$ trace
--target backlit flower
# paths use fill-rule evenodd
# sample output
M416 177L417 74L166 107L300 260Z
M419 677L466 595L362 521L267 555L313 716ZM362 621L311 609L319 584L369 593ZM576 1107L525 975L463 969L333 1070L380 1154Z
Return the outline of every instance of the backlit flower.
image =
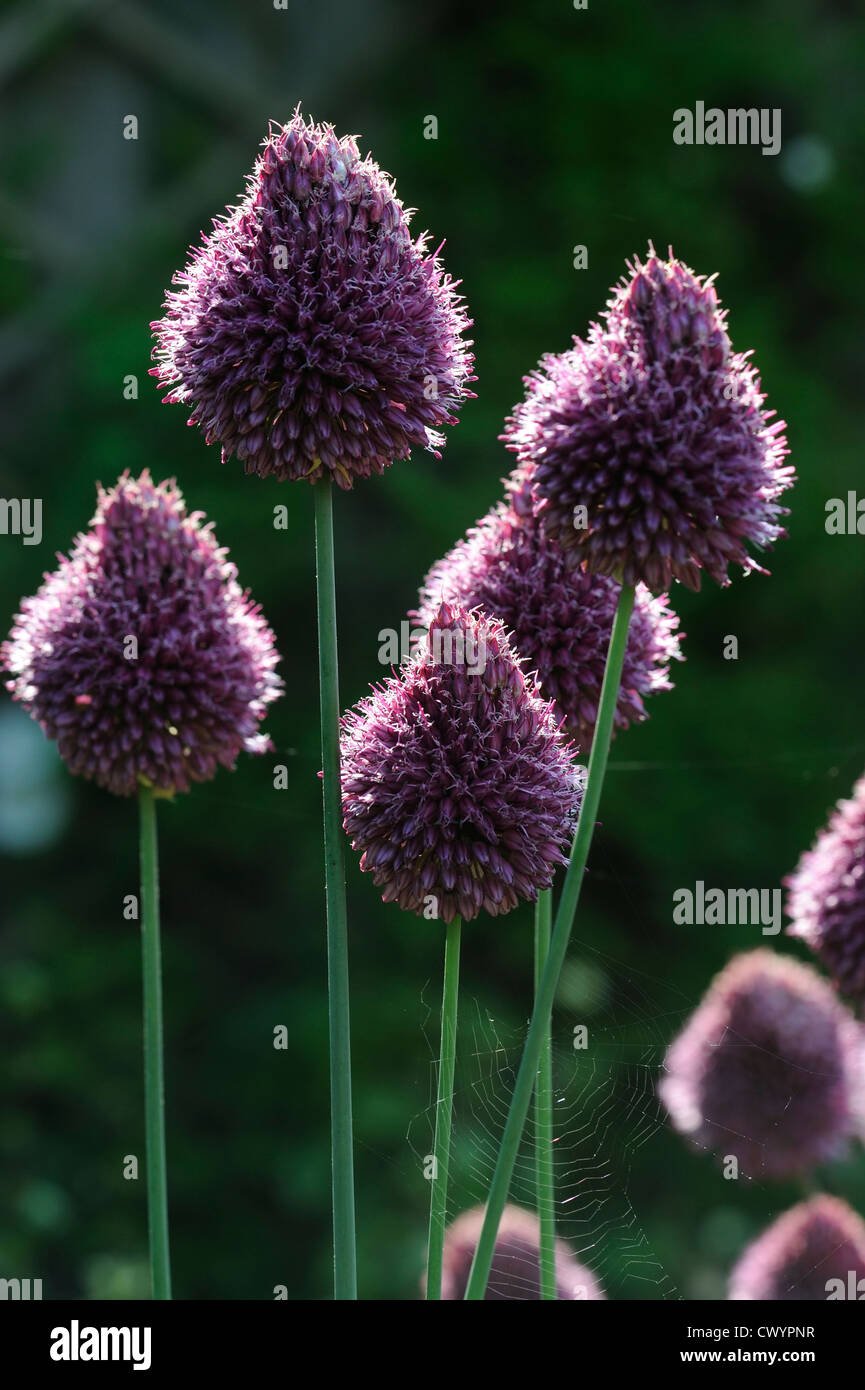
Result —
M107 492L100 489L97 509L89 530L77 538L70 554L45 580L35 596L24 600L0 659L12 678L6 686L56 744L70 771L120 795L133 795L142 783L165 793L188 790L191 783L211 779L220 765L231 768L241 750L260 754L271 745L258 728L268 706L281 692L274 638L259 611L237 582L235 569L201 513L188 513L174 481L155 484L146 470L137 481L126 474Z
M613 579L568 566L558 541L549 536L533 508L531 466L517 470L506 483L507 495L427 574L420 592L419 609L412 615L426 626L443 597L471 609L477 606L503 621L528 668L536 670L543 694L554 700L569 732L586 753L592 740L608 648L620 587ZM615 720L618 729L647 717L643 697L671 688L669 662L681 658L677 617L668 606L665 595L654 597L644 585L639 585L631 618Z
M571 835L579 800L578 780L570 746L563 741L552 702L545 702L512 653L502 622L443 603L432 621L427 640L398 674L386 680L344 717L341 750L344 823L363 870L371 872L386 901L396 901L404 910L450 922L457 914L469 920L483 911L500 915L549 886Z
M635 258L630 277L614 292L602 321L568 351L543 358L539 370L526 379L527 394L508 420L503 438L522 463L535 464L534 480L543 522L574 563L629 584L642 580L655 592L666 590L674 578L697 590L702 570L726 585L730 563L760 569L746 546L768 547L782 535L780 496L791 484L794 471L781 463L787 452L782 425L765 408L759 378L747 355L733 352L712 280L699 277L671 256L664 262L652 250L644 266Z
M223 461L235 455L250 473L314 482L326 475L346 489L358 478L379 473L418 446L436 452L444 442L441 426L455 423L455 413L466 394L473 359L463 335L469 323L455 286L423 236L409 233L410 212L404 209L389 178L368 155L362 160L353 138L337 138L331 126L307 123L298 112L286 126L272 126L239 205L217 220L167 294L164 317L156 323L155 375L166 392L165 401L185 404L208 441L221 443Z

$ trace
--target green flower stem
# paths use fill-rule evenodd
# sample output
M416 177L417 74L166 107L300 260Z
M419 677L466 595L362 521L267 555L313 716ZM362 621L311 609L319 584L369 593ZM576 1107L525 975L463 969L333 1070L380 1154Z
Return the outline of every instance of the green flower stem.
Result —
M556 1300L555 1243L555 1193L553 1147L553 1091L551 1029L548 1022L545 1032L535 1087L536 1194L540 1228L540 1298L546 1300ZM552 918L552 889L539 892L535 908L534 966L536 995L539 989L550 946Z
M444 1237L447 1215L448 1180L451 1142L457 1025L461 919L457 917L447 926L441 1023L441 1052L439 1068L434 1148L434 1174L431 1180L431 1194L426 1297L430 1300L441 1300Z
M145 1112L147 1187L152 1296L156 1300L171 1300L164 1101L162 994L156 805L153 789L142 787L139 794L140 814L140 846Z
M324 819L324 838L327 926L334 1271L334 1298L340 1301L357 1299L348 955L344 844L342 817L339 751L339 705L337 639L331 480L326 476L314 485L318 632Z
M567 950L597 816L608 756L635 589L630 585L621 588L609 646L587 778L581 810L551 940L549 953L544 967L487 1202L485 1218L465 1296L469 1300L482 1300L486 1289L500 1219L505 1206L522 1135L550 1023L556 991Z

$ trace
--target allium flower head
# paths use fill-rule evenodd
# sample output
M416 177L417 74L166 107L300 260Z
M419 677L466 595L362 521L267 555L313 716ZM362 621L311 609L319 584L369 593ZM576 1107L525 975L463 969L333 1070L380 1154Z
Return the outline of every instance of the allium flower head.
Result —
M848 1297L852 1272L854 1286L865 1277L865 1222L842 1200L821 1194L788 1210L746 1249L731 1274L729 1296L731 1301L826 1301L831 1295Z
M455 285L427 245L426 234L413 239L409 231L411 212L404 209L388 176L348 138L339 139L331 126L307 123L298 112L287 125L272 127L250 177L244 199L203 240L167 295L164 319L153 324L157 342L153 373L167 391L164 400L191 406L190 424L200 426L208 442L221 443L223 461L235 455L250 473L314 482L326 475L346 489L358 478L378 474L417 445L436 451L443 442L440 426L455 423L454 412L465 395L473 358L462 335L469 324Z
M532 1213L509 1204L502 1213L484 1300L540 1301L540 1277L539 1262L540 1232L537 1217ZM445 1233L442 1286L442 1299L452 1301L464 1298L473 1259L483 1225L485 1208L481 1207L464 1213L454 1221ZM567 1244L559 1238L556 1242L556 1296L561 1301L598 1301L604 1298L593 1274L578 1262Z
M589 749L593 734L609 642L620 588L614 579L568 566L559 543L549 535L533 508L532 465L517 469L506 483L507 495L425 576L415 617L427 625L442 597L471 609L478 606L501 620L512 633L515 648L537 674L543 694L555 701L566 728L582 749ZM681 658L677 617L667 605L666 594L655 598L644 585L638 587L631 621L615 718L618 729L647 717L642 697L670 688L669 662Z
M410 661L344 716L341 753L344 824L364 870L370 872L385 901L395 901L405 910L451 922L457 914L468 921L484 910L496 916L549 887L571 833L579 799L578 778L570 747L562 740L552 702L545 702L512 653L502 622L443 603L432 620L427 638Z
M268 704L279 696L282 682L273 670L278 660L271 631L236 579L236 572L201 513L188 513L174 481L155 484L146 470L137 481L125 473L110 491L99 490L98 506L89 530L78 536L71 551L33 597L24 600L0 659L12 678L7 687L56 743L70 770L119 795L133 795L142 783L165 793L189 790L190 783L212 779L219 765L232 767L240 750L261 753L271 746L258 729Z
M837 1000L831 988L808 967L763 949L736 956L714 981L707 994L668 1052L658 1091L676 1128L699 1145L738 1159L740 1169L749 1177L802 1173L837 1153L860 1119L863 1054L863 1032Z
M728 583L728 565L760 569L745 546L767 547L784 534L778 519L787 513L776 500L792 484L793 470L781 463L787 452L783 425L764 409L759 377L745 354L733 353L712 280L699 277L672 257L663 263L651 248L647 263L633 262L630 275L612 295L602 324L593 324L586 340L575 338L571 350L544 358L538 371L526 379L527 395L508 420L503 438L521 461L536 464L535 483L544 524L563 546L572 563L630 584L642 580L654 591L666 590L674 578L697 590L702 568L720 584Z
M787 881L789 892L787 910L793 921L787 932L806 941L817 954L842 991L861 1004L865 1002L865 780L864 776L855 786L852 798L838 803L827 827L820 833L812 849L804 853L795 872Z

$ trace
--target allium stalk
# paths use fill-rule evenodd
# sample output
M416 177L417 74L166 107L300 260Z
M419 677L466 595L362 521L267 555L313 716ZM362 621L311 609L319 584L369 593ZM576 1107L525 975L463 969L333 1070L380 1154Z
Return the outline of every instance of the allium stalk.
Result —
M141 913L143 994L146 1160L152 1296L156 1300L169 1300L171 1295L164 1096L162 984L156 803L152 788L142 787L139 793L140 821Z
M315 486L317 611L318 625L321 741L323 776L323 811L326 895L331 1125L334 1286L335 1300L354 1300L357 1296L352 1096L351 1085L350 1009L347 916L339 740L340 718L331 478L323 477Z
M541 979L487 1201L482 1231L477 1245L465 1297L469 1300L483 1300L493 1258L498 1228L503 1213L550 1023L556 991L568 946L594 830L606 770L630 620L635 598L635 586L626 584L621 589L611 635L585 789L576 832L551 939L550 949Z
M446 926L446 936L443 997L441 1016L441 1040L438 1076L434 1152L434 1169L431 1181L431 1193L426 1295L428 1300L440 1300L442 1296L442 1272L446 1222L449 1168L452 1126L458 1004L460 938L461 920L456 917Z
M555 1187L552 1052L551 1028L548 1024L542 1048L535 1089L536 1198L539 1223L540 1296L542 1300L556 1300L555 1247ZM539 893L535 908L534 945L534 990L537 997L549 952L552 921L552 889Z

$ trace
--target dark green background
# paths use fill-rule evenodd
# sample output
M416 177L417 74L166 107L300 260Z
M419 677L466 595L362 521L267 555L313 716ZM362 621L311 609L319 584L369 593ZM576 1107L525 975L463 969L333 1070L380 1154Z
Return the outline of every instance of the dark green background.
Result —
M682 885L775 887L864 764L862 538L826 536L824 502L862 484L860 407L865 359L861 257L864 31L853 4L594 1L581 13L566 0L527 4L267 3L19 4L0 19L2 495L44 498L44 540L40 549L0 536L0 610L8 616L93 513L95 480L111 483L124 467L178 477L191 505L206 510L278 634L287 692L268 720L277 756L250 760L161 810L171 1213L176 1296L210 1298L327 1297L329 1290L328 1094L311 495L308 487L248 479L160 401L149 376L149 323L189 244L239 191L269 117L287 119L295 106L362 137L445 251L475 317L478 385L439 462L422 455L336 499L342 700L351 704L379 677L378 629L399 623L426 568L496 499L509 459L496 437L536 358L587 327L632 253L669 245L699 272L717 271L736 347L753 347L771 402L786 420L798 474L788 540L769 559L772 575L672 596L688 637L674 692L654 699L649 722L618 738L558 1014L561 1222L615 1298L716 1297L740 1245L799 1194L790 1186L727 1181L664 1126L652 1090L665 1045L727 957L761 942L757 927L673 927L672 892ZM144 1183L122 1180L123 1155L143 1155L138 936L120 908L137 883L136 811L38 758L23 714L0 723L0 816L17 821L39 776L46 815L68 798L63 829L2 858L0 960L0 1276L42 1277L45 1297L132 1296L146 1287ZM366 1298L415 1298L422 1262L441 929L387 908L349 855L360 1288ZM531 911L524 910L465 930L455 1208L481 1199L530 1005ZM773 159L752 148L674 147L672 110L695 104L783 108L783 151ZM820 1176L865 1209L862 1156ZM589 1023L591 1046L577 1063L569 1040L575 1023ZM724 635L739 636L739 661L721 659ZM290 789L273 791L272 767L287 763ZM276 503L289 506L289 531L270 525ZM138 115L138 141L122 139L123 116ZM139 400L123 400L123 376L138 375ZM573 270L574 245L588 246L589 269ZM275 1025L288 1026L288 1051L273 1050ZM422 138L426 115L438 116L438 140ZM528 1151L517 1196L531 1196Z

